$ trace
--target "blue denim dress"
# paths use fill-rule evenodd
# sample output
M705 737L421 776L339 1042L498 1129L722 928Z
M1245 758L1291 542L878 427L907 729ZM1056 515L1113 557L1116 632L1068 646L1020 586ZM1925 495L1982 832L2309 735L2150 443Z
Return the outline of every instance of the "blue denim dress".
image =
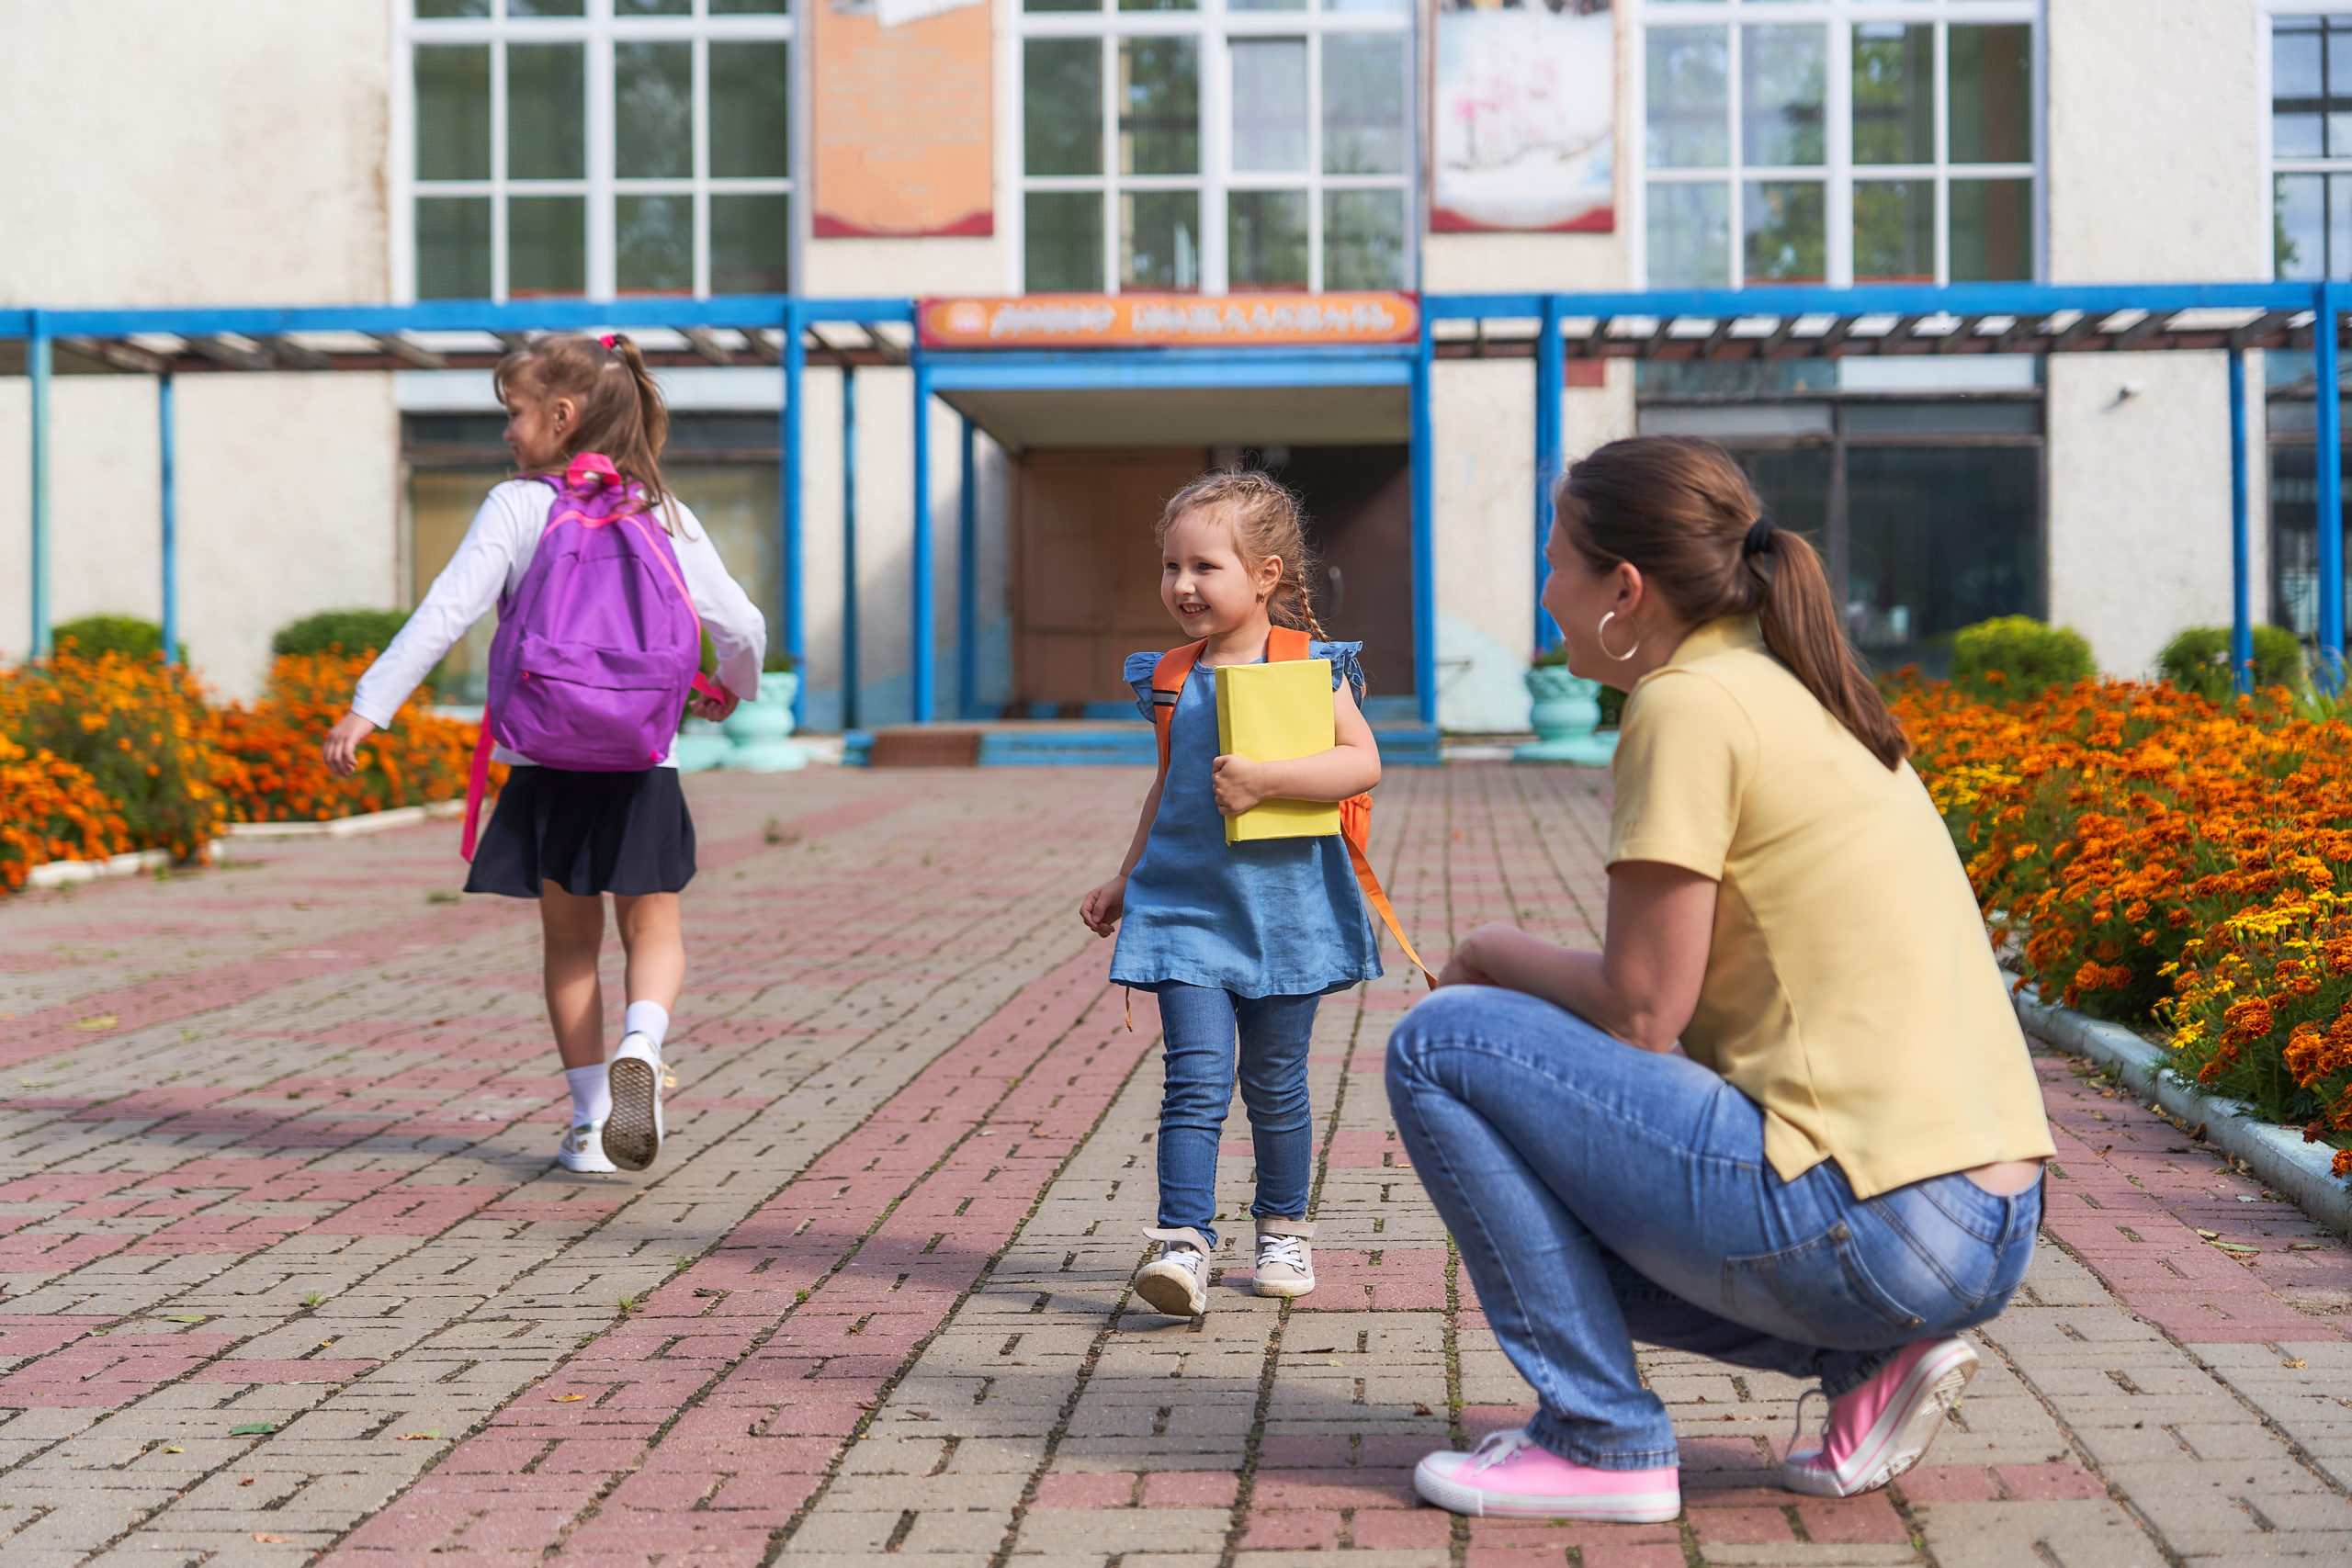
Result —
M1384 973L1370 918L1343 840L1337 836L1227 843L1213 793L1212 762L1218 753L1214 671L1197 668L1185 684L1172 720L1169 775L1143 855L1129 878L1110 977L1114 983L1148 989L1168 980L1227 990L1241 998L1316 995L1340 990ZM1313 642L1308 656L1331 660L1335 687L1344 678L1362 700L1361 643ZM1151 717L1150 680L1159 654L1130 655L1123 670L1146 719Z

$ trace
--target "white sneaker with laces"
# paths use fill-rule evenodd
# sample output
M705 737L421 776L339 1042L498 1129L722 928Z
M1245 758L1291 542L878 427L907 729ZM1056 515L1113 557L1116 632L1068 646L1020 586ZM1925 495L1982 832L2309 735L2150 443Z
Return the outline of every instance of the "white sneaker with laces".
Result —
M1259 1219L1256 1228L1256 1258L1253 1281L1254 1293L1262 1297L1297 1297L1309 1293L1316 1288L1309 1241L1314 1229L1313 1223L1278 1218Z
M596 1174L615 1173L616 1168L604 1154L602 1146L603 1124L585 1123L570 1128L559 1146L558 1163L564 1169L579 1173Z
M607 1070L613 1107L602 1133L603 1153L620 1169L638 1172L650 1167L658 1156L663 1135L662 1089L663 1071L660 1051L650 1036L642 1033L626 1034Z
M1138 1271L1132 1284L1136 1294L1154 1310L1170 1316L1192 1317L1204 1314L1209 1248L1206 1239L1197 1231L1188 1228L1146 1231L1147 1237L1162 1242L1160 1255Z

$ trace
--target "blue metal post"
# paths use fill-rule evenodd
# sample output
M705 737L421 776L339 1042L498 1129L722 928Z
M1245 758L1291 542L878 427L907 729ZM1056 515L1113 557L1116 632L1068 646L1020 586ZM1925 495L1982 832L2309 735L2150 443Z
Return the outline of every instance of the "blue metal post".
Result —
M929 723L935 717L933 653L934 592L930 483L929 406L932 394L930 372L919 347L910 356L913 374L913 477L912 588L910 642L913 722Z
M2233 591L2233 626L2230 655L2236 689L2244 693L2252 689L2250 666L2252 658L2247 437L2245 351L2233 349L2228 355L2232 479L2231 487Z
M844 362L840 368L842 385L842 605L841 617L842 703L842 729L857 728L860 721L860 588L858 561L856 380L854 367Z
M1434 346L1429 319L1424 312L1410 380L1412 616L1415 643L1415 682L1419 719L1426 727L1437 722L1437 661L1433 535L1433 470L1434 448L1430 408Z
M2320 663L2324 679L2333 687L2340 680L2344 648L2344 599L2343 517L2341 482L2341 419L2337 342L2339 299L2336 285L2323 282L2315 290L2317 310L2314 330L2316 412L2317 566L2319 577L2318 633Z
M960 421L960 471L958 512L956 647L957 676L956 716L967 721L977 717L977 557L978 542L976 438L974 423L967 416Z
M805 723L808 683L803 558L804 493L802 481L804 444L802 394L806 361L798 301L788 301L784 310L781 350L782 401L780 415L780 479L781 505L780 592L785 646L801 677L794 705L796 726Z
M1535 503L1533 641L1538 652L1558 642L1558 628L1541 604L1548 571L1544 553L1553 523L1552 491L1559 473L1562 457L1562 403L1565 382L1565 357L1558 296L1544 295L1536 355L1535 444Z
M37 659L51 652L51 609L50 591L50 403L51 362L51 337L41 310L31 311L27 357L30 406L30 652Z
M165 664L180 663L178 627L175 381L168 370L157 378L159 454L161 571L161 620L163 650Z

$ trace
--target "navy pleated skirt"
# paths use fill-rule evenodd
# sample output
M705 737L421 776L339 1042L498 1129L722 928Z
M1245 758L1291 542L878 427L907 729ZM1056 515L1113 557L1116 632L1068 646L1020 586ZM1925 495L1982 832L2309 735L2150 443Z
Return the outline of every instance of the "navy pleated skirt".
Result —
M534 765L514 765L478 843L465 891L537 899L547 881L577 897L681 892L695 873L695 833L675 768L659 767L630 773L574 772Z

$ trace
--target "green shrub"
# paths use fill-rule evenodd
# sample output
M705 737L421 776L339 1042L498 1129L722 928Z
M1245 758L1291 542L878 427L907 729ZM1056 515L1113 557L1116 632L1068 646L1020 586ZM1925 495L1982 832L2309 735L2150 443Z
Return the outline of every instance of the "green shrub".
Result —
M132 615L94 615L59 624L52 628L52 644L62 648L70 641L80 655L92 660L108 652L119 653L132 659L151 659L157 656L163 647L162 629L157 624ZM186 647L180 646L178 662L186 663Z
M377 609L351 609L319 613L290 623L275 633L270 649L274 656L316 656L337 649L352 657L382 652L408 619L408 611Z
M1951 682L1989 699L2034 697L2052 687L2064 687L2096 677L2097 670L2087 640L2071 628L2051 626L2027 616L2011 615L1961 628L1954 636L1951 669Z
M2190 627L2177 634L2159 654L2158 670L2176 688L2217 701L2226 701L2234 694L2233 672L2230 666L2231 627ZM2266 625L2253 626L2253 684L2257 690L2279 686L2300 694L2306 684L2303 654L2299 639L2286 628Z

